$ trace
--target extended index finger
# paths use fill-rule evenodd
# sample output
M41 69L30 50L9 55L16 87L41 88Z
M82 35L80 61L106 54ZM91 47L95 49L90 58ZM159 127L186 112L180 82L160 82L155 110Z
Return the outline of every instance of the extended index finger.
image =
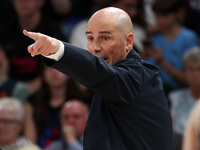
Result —
M29 31L23 30L23 34L26 36L27 36L35 41L37 41L41 35L38 33L31 32Z

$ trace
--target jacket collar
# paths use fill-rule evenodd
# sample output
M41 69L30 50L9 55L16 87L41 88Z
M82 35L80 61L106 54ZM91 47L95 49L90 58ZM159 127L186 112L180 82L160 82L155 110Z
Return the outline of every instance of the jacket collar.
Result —
M126 58L132 58L136 59L140 58L140 56L133 48L128 54Z

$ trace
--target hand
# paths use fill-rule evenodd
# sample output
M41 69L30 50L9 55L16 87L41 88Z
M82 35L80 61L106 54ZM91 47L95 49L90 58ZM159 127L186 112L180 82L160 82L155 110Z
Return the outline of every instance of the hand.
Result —
M158 49L154 47L148 47L150 48L146 49L146 54L147 52L148 56L152 57L157 63L161 62L162 59L163 61L163 57L162 50L160 49Z
M33 57L40 54L40 55L47 56L47 55L56 53L59 49L60 48L60 44L58 40L54 38L48 36L40 33L29 32L25 30L23 30L23 34L26 36L27 36L35 41L35 43L34 43L28 47L28 51L31 55Z
M67 143L71 143L77 140L77 134L75 126L70 125L66 125L62 127L63 135L66 142Z

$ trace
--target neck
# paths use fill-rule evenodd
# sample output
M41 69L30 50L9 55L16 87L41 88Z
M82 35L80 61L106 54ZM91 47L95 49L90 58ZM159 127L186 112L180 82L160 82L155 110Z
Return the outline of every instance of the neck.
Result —
M35 30L35 28L39 25L41 18L41 13L42 12L38 11L33 14L26 17L23 17L19 18L19 25L21 30L25 29L31 31Z
M50 105L55 108L59 107L65 102L66 96L66 88L65 86L61 86L61 87L52 88L51 91L51 96Z
M66 93L66 87L65 86L61 86L59 87L51 88L51 92L52 98L57 97L55 98L59 97L63 97Z
M181 26L180 25L176 23L176 24L173 25L170 29L165 32L164 31L165 38L169 41L170 41L180 32L181 28Z

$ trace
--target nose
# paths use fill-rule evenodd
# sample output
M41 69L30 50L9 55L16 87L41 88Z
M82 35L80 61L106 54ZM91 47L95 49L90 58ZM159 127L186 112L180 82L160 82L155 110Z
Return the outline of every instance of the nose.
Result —
M73 125L75 123L75 119L72 117L70 117L67 121L67 123Z
M102 50L101 46L99 42L94 40L91 44L90 43L88 48L90 52L94 54L100 52Z

